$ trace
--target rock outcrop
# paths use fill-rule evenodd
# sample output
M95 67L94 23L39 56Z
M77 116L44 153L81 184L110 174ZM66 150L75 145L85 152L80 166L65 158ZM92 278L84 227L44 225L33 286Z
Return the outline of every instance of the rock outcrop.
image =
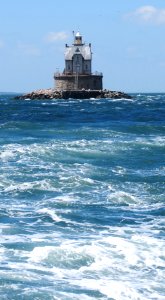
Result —
M131 99L131 96L125 93L121 92L106 90L84 90L86 89L78 90L67 90L59 91L55 89L40 89L29 93L14 97L16 98L14 99L71 99L69 98L76 99L85 99L95 98L97 99L104 98L123 99L121 98Z

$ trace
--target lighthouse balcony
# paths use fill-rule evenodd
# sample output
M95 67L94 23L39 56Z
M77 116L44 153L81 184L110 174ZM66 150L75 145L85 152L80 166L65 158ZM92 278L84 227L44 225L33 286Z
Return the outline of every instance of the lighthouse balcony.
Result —
M55 72L54 74L54 78L60 77L71 76L77 76L75 75L80 76L102 76L103 78L103 73L101 72L96 71L92 73L87 73L83 72L85 73L70 72L65 72L66 71L62 72Z

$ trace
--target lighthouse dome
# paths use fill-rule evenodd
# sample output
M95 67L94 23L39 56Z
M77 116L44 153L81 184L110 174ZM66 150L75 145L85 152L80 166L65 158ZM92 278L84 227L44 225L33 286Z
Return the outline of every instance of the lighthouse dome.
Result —
M81 37L82 36L79 31L78 31L75 36L77 37Z
M82 36L79 31L75 34L74 43L74 45L83 45L82 42Z

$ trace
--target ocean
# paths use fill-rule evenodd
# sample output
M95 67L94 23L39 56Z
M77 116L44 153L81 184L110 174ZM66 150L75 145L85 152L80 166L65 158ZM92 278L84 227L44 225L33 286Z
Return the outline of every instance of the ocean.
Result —
M25 300L92 300L96 299L107 300L143 300L152 299L156 300L165 299L165 160L165 94L133 94L133 99L67 100L13 100L14 94L0 94L0 265L0 300Z

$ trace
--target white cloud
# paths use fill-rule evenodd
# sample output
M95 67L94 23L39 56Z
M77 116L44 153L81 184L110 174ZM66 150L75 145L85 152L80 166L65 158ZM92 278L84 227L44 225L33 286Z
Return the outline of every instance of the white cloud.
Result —
M127 17L136 19L140 21L142 21L146 23L151 23L159 25L164 24L165 24L165 8L159 9L153 6L147 5L149 6L143 6L139 8L127 15Z
M49 32L45 38L46 41L50 43L56 42L59 41L66 40L68 38L68 34L66 32L62 31L58 32Z
M21 50L23 54L27 55L38 56L40 55L40 50L35 46L31 44L25 44L21 42L19 42L18 45L18 49L19 49Z

